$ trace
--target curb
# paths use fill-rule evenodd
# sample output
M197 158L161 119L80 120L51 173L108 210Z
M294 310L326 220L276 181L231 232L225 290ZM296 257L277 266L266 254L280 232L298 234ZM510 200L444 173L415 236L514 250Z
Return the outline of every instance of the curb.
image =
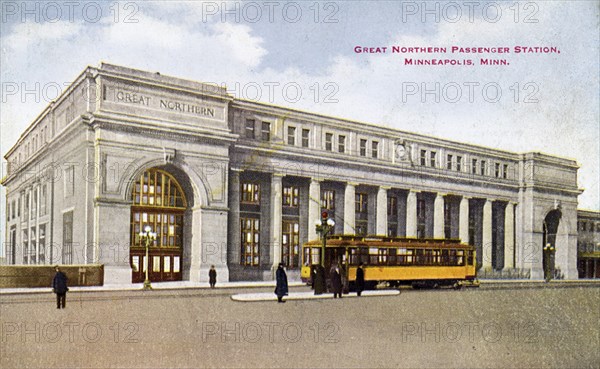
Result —
M235 301L244 302L273 301L277 301L277 297L272 293L257 293L253 294L240 294L232 295L231 299ZM283 299L286 301L297 300L334 299L332 293L325 293L320 295L316 295L312 292L300 292L298 293L291 293ZM395 296L400 294L400 290L367 290L362 293L361 297L386 296ZM357 294L353 292L342 297L344 298L358 298Z

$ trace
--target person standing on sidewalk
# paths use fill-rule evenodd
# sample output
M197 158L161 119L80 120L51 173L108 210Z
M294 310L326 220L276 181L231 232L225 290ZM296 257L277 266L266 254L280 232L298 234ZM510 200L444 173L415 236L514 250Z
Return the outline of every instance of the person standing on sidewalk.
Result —
M330 276L332 288L334 296L334 298L338 298L336 297L342 298L342 280L340 271L339 267L336 265L331 269L330 274Z
M278 268L276 272L276 284L275 293L278 299L278 303L284 303L283 298L284 296L288 295L288 287L287 276L285 271L283 267L283 263L279 263Z
M66 292L69 290L67 286L68 279L66 275L60 271L58 264L55 268L56 273L53 280L52 285L53 291L57 297L57 309L65 308L66 302Z
M211 288L215 288L216 281L217 277L217 273L214 265L211 265L211 267L209 271L209 283Z
M361 262L358 267L356 271L356 280L355 282L356 286L357 296L361 296L362 291L364 290L364 286L365 282L364 277L363 263Z

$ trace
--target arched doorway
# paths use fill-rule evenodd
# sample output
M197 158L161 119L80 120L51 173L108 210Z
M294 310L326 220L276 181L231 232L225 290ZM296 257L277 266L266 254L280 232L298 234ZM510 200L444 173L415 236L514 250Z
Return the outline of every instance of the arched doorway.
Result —
M182 279L182 261L184 214L187 207L187 202L181 186L171 174L161 169L150 168L142 174L132 188L132 198L130 236L130 261L132 269L132 283L144 282L145 276L145 268L148 264L149 277L150 281L176 281ZM149 261L145 261L145 246L138 235L147 225L158 235L156 239L149 249Z
M547 279L551 278L555 268L555 252L547 252L544 248L549 244L553 250L556 250L556 239L561 216L560 210L551 210L546 216L543 225L543 240L542 247L544 251L542 252L543 258L542 263L543 261L544 278Z

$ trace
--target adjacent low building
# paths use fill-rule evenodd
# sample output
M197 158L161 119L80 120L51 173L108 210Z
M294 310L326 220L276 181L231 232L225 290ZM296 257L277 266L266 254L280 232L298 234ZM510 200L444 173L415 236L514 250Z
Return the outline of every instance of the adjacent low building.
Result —
M596 211L582 210L578 210L578 264L579 278L600 278L600 212Z
M7 192L6 255L9 264L104 264L105 283L126 284L143 281L144 265L149 264L150 278L155 281L180 280L205 281L211 264L216 266L219 280L271 280L275 266L283 260L293 278L302 263L301 244L317 237L314 224L324 209L336 220L335 233L430 238L457 238L476 246L480 272L524 276L536 279L543 278L544 244L555 246L554 265L566 279L578 279L577 260L578 251L577 162L540 153L516 153L462 143L267 104L235 99L221 87L103 63L98 67L87 67L64 93L35 119L5 156L9 171L3 182ZM138 233L148 226L158 235L146 262L144 244Z

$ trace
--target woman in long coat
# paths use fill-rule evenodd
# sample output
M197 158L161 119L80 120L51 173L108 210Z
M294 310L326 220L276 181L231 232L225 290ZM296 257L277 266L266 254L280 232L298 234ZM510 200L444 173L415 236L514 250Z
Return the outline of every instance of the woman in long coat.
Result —
M324 270L323 266L319 265L315 265L313 269L313 282L314 294L317 295L323 294L326 290L325 270Z
M274 292L277 296L279 304L286 302L282 300L283 296L288 295L288 287L287 276L282 263L279 263L278 268L276 272L276 287Z
M335 298L339 297L342 298L342 282L340 270L337 266L336 266L331 269L330 275L333 293Z

